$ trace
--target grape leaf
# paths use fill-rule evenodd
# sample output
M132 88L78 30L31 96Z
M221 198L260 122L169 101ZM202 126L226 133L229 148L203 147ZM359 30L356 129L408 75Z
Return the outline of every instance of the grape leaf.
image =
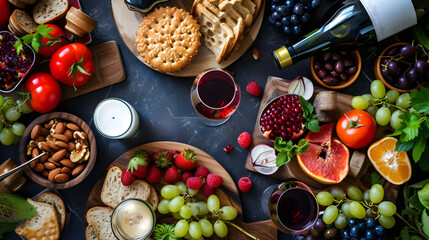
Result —
M408 199L410 205L415 208L419 211L421 211L425 209L425 208L420 201L417 195L415 195Z
M414 160L416 163L420 160L422 154L425 150L427 141L426 137L425 139L421 133L416 139L413 149L412 155Z
M419 133L420 121L419 117L416 115L412 113L407 112L403 114L398 118L401 118L403 121L400 128L397 129L394 134L397 132L401 132L400 140L403 142L407 142L417 137Z
M424 233L424 234L429 235L429 217L426 210L424 212L423 210L422 219L422 225L423 223L422 229Z
M426 184L422 189L417 192L418 198L421 204L428 209L429 209L429 184Z
M429 88L424 88L424 87L419 90L413 90L410 95L411 97L411 106L418 112L427 115L429 115L429 103L428 99L429 93Z
M426 148L422 155L422 157L420 157L424 160L419 161L418 164L419 168L423 171L428 171L429 169L429 148Z

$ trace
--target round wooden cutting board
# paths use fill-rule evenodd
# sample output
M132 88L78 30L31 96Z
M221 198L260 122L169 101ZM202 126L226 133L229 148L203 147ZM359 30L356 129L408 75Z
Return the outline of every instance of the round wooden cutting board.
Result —
M274 224L269 220L250 223L245 223L241 220L242 214L242 208L239 197L238 190L233 180L229 174L215 159L205 152L192 146L186 144L175 142L152 142L134 148L124 153L114 161L96 183L90 193L86 206L87 210L95 206L105 206L100 199L100 195L106 172L112 167L117 166L125 170L129 161L133 156L135 151L140 149L154 153L163 149L171 151L177 150L182 151L189 148L194 150L197 156L197 166L203 165L212 173L222 176L224 180L221 189L217 189L216 194L220 200L221 206L231 205L235 207L239 213L239 217L233 221L235 224L256 237L262 240L273 240L277 239L277 230ZM251 239L235 228L229 225L228 228L229 232L226 239L237 239L244 240L246 239ZM164 215L157 213L157 223L173 223L177 222L170 214ZM159 192L163 185L159 183L153 185L159 194ZM216 237L212 237L209 239L221 239ZM259 200L254 201L259 205Z
M166 73L170 75L180 77L194 77L196 76L205 70L212 68L224 68L230 65L240 58L248 49L253 43L256 38L262 23L265 5L265 1L264 1L256 20L252 25L249 31L242 42L239 48L235 53L219 64L216 61L215 56L204 44L203 40L201 38L201 45L198 51L198 55L196 55L190 64L180 71L173 73ZM139 54L135 43L136 37L136 32L139 28L139 24L143 21L145 14L140 12L129 10L123 0L111 0L112 11L118 31L127 46L136 57L142 62L147 65ZM162 3L154 7L163 6L174 6L185 9L186 11L190 12L192 6L193 0L171 0L166 3Z

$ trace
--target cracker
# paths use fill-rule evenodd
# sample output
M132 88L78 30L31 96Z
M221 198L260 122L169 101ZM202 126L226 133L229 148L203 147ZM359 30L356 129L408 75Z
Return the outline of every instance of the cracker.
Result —
M141 24L139 29L136 34L137 36L136 42L138 51L146 63L153 68L161 72L176 72L180 70L190 63L194 56L197 55L199 46L201 45L200 40L201 36L199 23L189 13L182 9L167 7L163 7L155 10L146 16Z

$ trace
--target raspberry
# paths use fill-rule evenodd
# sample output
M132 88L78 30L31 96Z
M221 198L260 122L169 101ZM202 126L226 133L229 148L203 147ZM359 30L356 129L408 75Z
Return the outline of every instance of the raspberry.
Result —
M157 169L156 165L152 165L149 169L149 170L146 177L146 181L150 183L154 183L159 181L161 177L162 173L162 172L158 167Z
M237 140L240 146L244 148L248 148L251 144L252 139L250 134L246 132L244 132L240 134Z
M201 189L202 185L203 182L202 182L201 178L197 177L191 177L187 179L186 183L187 187L194 190Z
M207 185L207 183L204 183L202 187L202 191L206 197L208 197L216 192L215 191L215 190Z
M250 190L252 186L252 182L250 178L246 177L242 177L238 182L238 186L241 192L245 193L249 191L250 191Z
M220 176L215 174L208 174L206 181L208 186L213 189L218 187L222 184L223 180L224 179Z
M164 179L167 183L172 184L181 180L181 175L176 167L172 166L167 169L164 175Z
M209 176L209 172L207 168L203 166L201 166L197 168L194 174L195 177L199 177L206 178L207 176L208 174Z
M181 178L182 182L186 183L188 179L189 178L194 176L191 172L187 171L183 172L182 171L182 175Z
M259 96L261 93L261 89L257 83L253 81L254 82L250 82L247 86L246 89L248 93L254 96Z

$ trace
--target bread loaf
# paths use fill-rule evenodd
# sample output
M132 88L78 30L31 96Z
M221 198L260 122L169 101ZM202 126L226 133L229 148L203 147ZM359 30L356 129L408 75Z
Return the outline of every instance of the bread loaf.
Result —
M10 23L8 23L14 27L20 34L22 37L22 35L31 34L35 32L36 32L37 26L38 26L30 16L25 12L21 10L17 9L15 9L9 19Z
M51 192L48 192L41 194L37 199L38 202L46 203L49 204L55 208L61 232L64 228L64 227L66 219L66 206L62 198L56 194Z
M44 24L53 22L63 17L67 13L69 6L68 0L40 0L35 6L33 10L33 15L34 21L38 24Z
M111 216L113 212L113 208L103 207L94 207L87 211L86 218L88 224L93 226L97 235L99 240L116 240L116 238L113 233L112 231L111 224ZM91 238L95 235L91 234L90 236ZM89 231L88 228L87 231Z
M99 240L99 237L97 232L94 226L90 225L88 225L85 231L85 236L86 240Z

